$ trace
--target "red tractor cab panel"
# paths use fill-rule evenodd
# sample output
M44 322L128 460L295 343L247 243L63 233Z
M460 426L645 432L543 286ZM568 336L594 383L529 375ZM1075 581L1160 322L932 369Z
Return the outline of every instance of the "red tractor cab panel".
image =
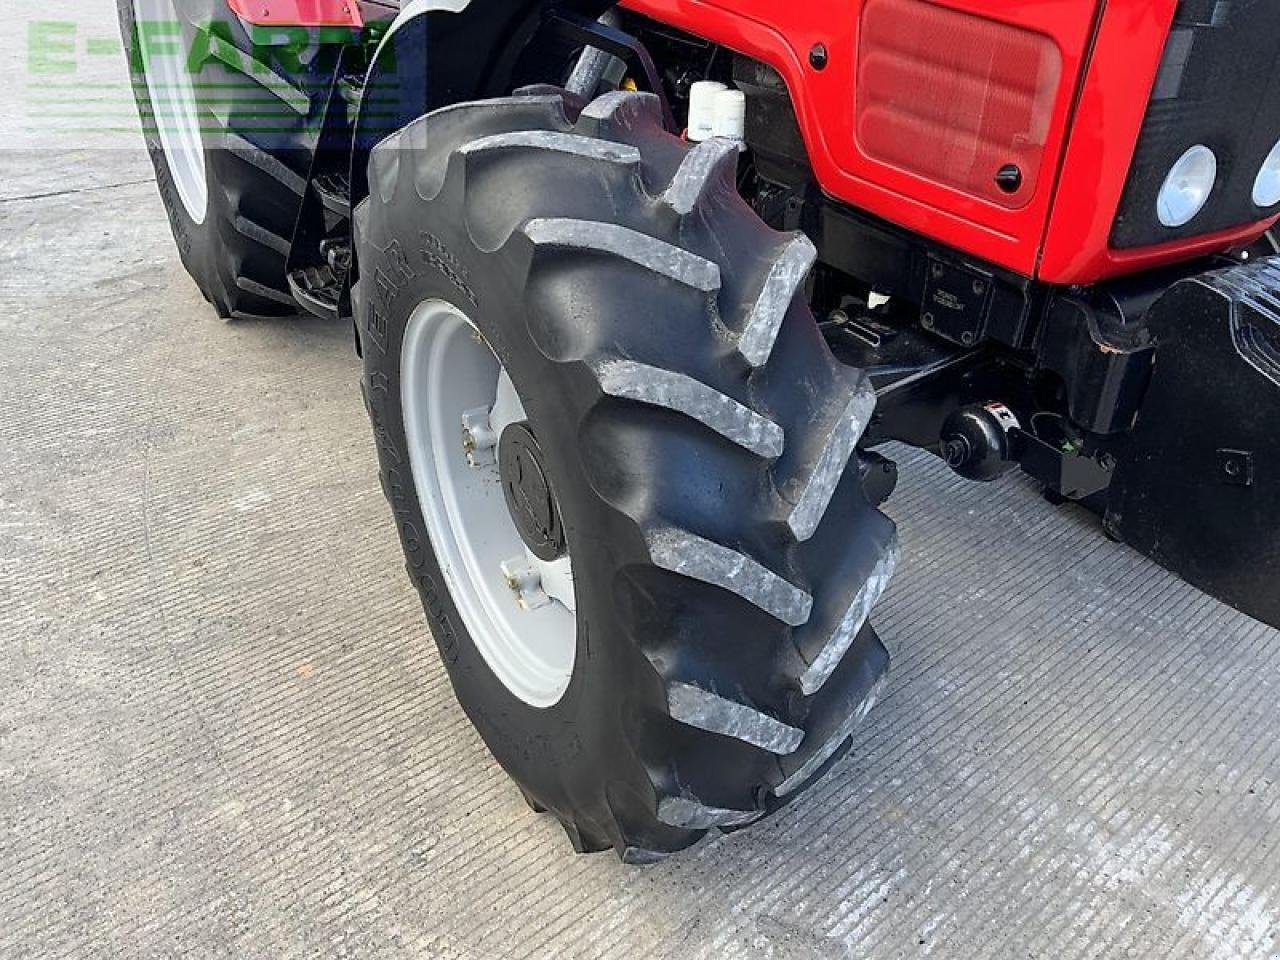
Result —
M1086 283L1219 250L1260 235L1273 219L1125 250L1112 249L1112 231L1177 7L1176 0L1115 0L1105 6L1083 0L1055 0L1029 5L983 0L816 0L783 8L766 0L624 0L627 8L764 61L782 74L791 93L816 177L829 195L990 263L1053 283Z

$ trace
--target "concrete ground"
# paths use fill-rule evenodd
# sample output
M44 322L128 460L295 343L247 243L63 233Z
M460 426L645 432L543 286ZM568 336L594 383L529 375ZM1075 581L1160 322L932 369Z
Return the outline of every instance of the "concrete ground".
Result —
M1280 635L1201 595L1100 534L1085 514L1051 508L1020 478L985 488L964 485L928 459L904 453L904 483L889 509L902 527L906 561L878 619L896 662L888 695L859 732L850 761L778 817L650 868L624 868L613 856L575 857L555 821L531 814L456 707L408 582L380 493L348 328L316 321L223 325L180 270L146 161L135 153L87 150L35 154L0 150L0 936L0 957L679 957L1218 958L1275 956L1279 903Z

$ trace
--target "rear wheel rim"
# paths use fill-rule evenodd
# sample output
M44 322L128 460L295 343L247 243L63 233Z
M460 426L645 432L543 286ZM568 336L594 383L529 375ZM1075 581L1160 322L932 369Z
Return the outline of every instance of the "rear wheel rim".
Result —
M538 559L526 546L507 506L497 461L498 441L506 427L526 422L526 413L508 375L467 315L442 300L428 300L415 309L406 329L401 359L401 399L412 472L429 537L450 594L473 642L492 672L511 694L533 707L548 708L562 700L572 678L576 656L576 604L570 555L551 562Z
M206 218L209 196L208 181L198 108L194 86L187 64L187 52L181 43L174 44L168 52L150 53L146 44L139 39L144 74L154 127L159 138L169 172L181 202L191 220L199 226ZM133 0L135 26L140 39L146 30L182 24L172 0Z

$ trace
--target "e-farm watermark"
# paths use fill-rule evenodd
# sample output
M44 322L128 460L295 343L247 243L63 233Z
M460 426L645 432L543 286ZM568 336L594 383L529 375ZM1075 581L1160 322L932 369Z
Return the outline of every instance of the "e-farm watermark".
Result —
M227 19L193 23L172 19L139 19L126 26L122 34L69 19L36 19L26 23L26 89L18 99L22 116L5 118L10 146L25 140L114 142L136 149L138 130L159 133L190 122L195 115L202 136L220 134L230 117L250 122L262 136L296 131L300 122L323 119L309 116L335 78L333 56L354 38L348 27L257 26ZM367 30L361 39L364 43L377 42Z

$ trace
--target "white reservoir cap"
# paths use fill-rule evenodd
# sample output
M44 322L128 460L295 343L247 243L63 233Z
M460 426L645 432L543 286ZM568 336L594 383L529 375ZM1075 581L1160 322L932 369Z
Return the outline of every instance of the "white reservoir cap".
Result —
M714 136L741 141L745 139L747 102L745 93L739 90L727 89L716 94L713 130Z
M713 81L700 81L691 86L688 131L688 139L693 142L702 142L715 136L715 123L717 95L728 89L724 84Z

